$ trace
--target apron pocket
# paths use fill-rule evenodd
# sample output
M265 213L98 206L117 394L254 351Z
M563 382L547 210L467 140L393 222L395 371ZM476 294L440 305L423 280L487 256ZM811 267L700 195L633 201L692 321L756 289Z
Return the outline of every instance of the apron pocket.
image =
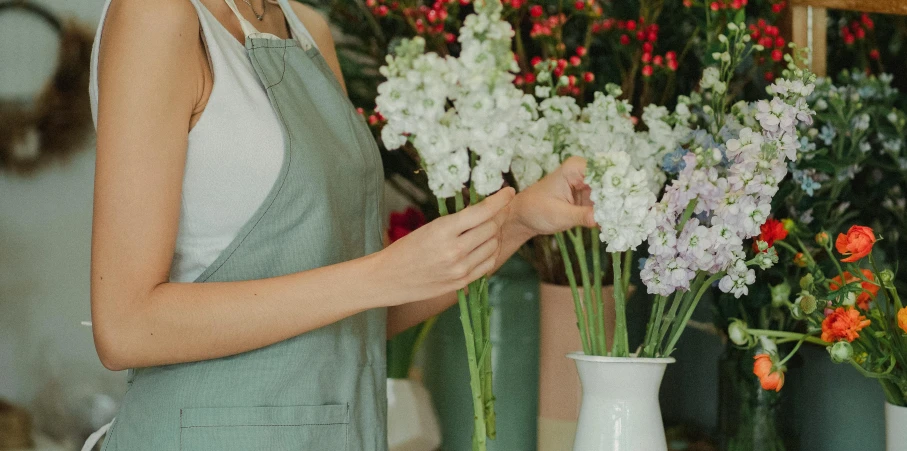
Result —
M300 450L325 451L345 451L347 447L347 431L349 420L349 409L347 404L335 405L261 407L185 408L180 410L180 450L185 451L244 451L265 449L280 451Z

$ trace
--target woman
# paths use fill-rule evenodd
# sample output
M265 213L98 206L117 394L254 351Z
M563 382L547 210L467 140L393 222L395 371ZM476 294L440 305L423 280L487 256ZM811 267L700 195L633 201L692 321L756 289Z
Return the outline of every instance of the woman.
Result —
M327 24L317 13L301 4L269 0L107 0L94 49L92 91L98 135L91 282L92 315L96 348L103 364L111 370L129 369L129 388L104 446L109 450L249 450L253 449L386 450L385 339L455 304L454 291L495 269L531 236L593 223L591 209L575 202L585 191L582 160L572 160L535 186L516 196L509 187L464 211L432 222L383 250L381 204L383 180L377 148L363 120L348 101Z

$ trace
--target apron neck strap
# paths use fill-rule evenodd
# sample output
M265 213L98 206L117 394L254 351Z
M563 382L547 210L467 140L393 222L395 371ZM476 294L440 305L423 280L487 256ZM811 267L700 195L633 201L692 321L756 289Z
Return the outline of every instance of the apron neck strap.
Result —
M251 35L259 33L252 23L245 19L245 17L240 13L234 0L224 0L237 17L239 21L244 34L247 38Z

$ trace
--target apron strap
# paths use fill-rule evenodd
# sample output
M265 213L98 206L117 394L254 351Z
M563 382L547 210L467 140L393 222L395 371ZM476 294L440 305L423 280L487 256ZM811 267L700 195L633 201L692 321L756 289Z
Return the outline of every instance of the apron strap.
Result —
M112 425L115 420L113 420L106 424L96 431L89 436L80 451L89 451L93 450L95 446L99 443L101 439L108 431Z
M247 37L254 34L259 34L259 32L252 23L245 19L239 11L236 4L234 0L224 0L237 17L239 21L243 31L244 35Z

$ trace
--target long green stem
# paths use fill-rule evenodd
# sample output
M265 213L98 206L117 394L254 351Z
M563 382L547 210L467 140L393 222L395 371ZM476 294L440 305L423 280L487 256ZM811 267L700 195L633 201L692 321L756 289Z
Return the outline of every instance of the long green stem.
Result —
M830 247L827 245L822 245L832 262L833 261L838 271L841 278L841 283L844 284L846 280L842 267L832 252Z
M702 283L691 304L688 308L685 314L681 319L676 330L672 335L668 344L664 350L663 355L666 357L670 355L679 339L686 327L696 307L704 294L713 283L723 277L725 273L722 271L712 276Z
M569 282L573 298L577 320L577 326L579 331L584 353L590 356L592 351L591 342L586 325L585 315L583 309L571 258L570 258L565 238L562 231L555 234L555 238L561 253L562 259L564 263L566 275Z
M571 239L574 249L576 253L583 285L583 295L585 310L587 318L587 327L589 327L591 349L595 354L597 350L596 340L598 333L595 319L590 317L593 311L592 288L583 237L583 227L577 227L572 234L568 230L568 235Z
M623 265L624 271L622 275L622 283L624 291L628 296L629 290L630 280L632 272L631 267L632 269L634 251L631 249L624 252L624 256Z
M597 349L595 350L597 355L604 355L608 352L607 343L607 333L604 320L605 316L604 307L602 281L603 276L601 258L601 244L593 231L592 246L593 270L594 291L593 295L594 299L593 306L593 319L596 323L596 329Z
M660 324L664 314L664 310L667 300L666 296L658 295L657 296L651 312L646 334L644 338L644 345L640 357L655 357L657 342L657 336L660 331Z
M616 320L615 325L614 336L611 355L618 357L629 357L629 348L627 332L626 315L625 292L622 281L621 272L621 257L619 253L612 253L611 256L615 283L614 286L615 311Z
M794 347L778 364L780 366L784 365L785 363L793 357L802 345L806 340L806 337L800 339Z
M747 328L746 331L749 335L783 338L789 338L798 340L802 339L807 342L826 347L831 345L831 344L811 335L793 332L778 331L762 329L753 329Z
M467 350L468 368L470 376L470 388L472 393L474 416L473 451L482 451L486 450L486 438L487 434L485 414L485 405L474 333L474 325L470 319L470 310L465 291L461 289L457 291L458 304L460 311L460 318ZM438 199L439 212L443 217L449 213L445 199ZM457 212L464 208L462 194L458 193L455 199Z

